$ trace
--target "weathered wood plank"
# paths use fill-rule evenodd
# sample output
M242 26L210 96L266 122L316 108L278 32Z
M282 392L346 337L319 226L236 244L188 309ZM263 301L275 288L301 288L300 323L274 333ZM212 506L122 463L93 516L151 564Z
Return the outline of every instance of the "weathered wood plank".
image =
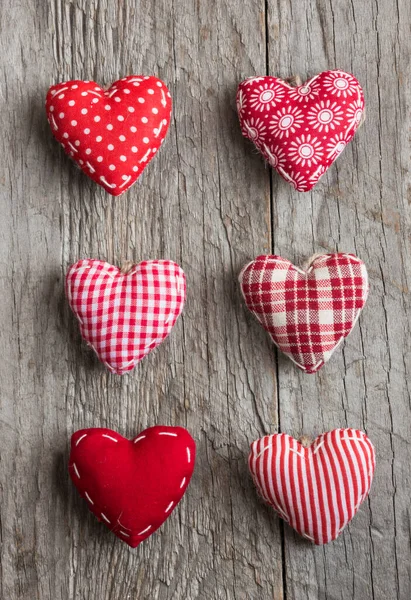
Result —
M297 372L289 361L279 356L279 400L281 429L297 436L303 433L313 436L335 427L346 426L366 429L377 449L377 470L371 496L344 535L326 548L315 548L298 538L285 526L286 572L285 589L292 600L326 598L409 598L411 591L410 530L409 500L411 419L408 377L410 366L410 306L409 295L410 273L409 159L410 153L409 77L407 73L410 57L410 16L408 3L370 2L290 2L285 0L269 8L269 70L282 77L299 72L304 79L326 68L340 68L353 72L364 86L367 103L367 121L351 145L311 194L295 194L277 177L273 177L274 248L277 252L299 263L315 252L352 251L364 260L369 270L371 289L369 300L357 327L344 346L317 376L308 376Z
M3 155L7 158L8 178L3 200L5 219L1 232L4 237L3 279L7 293L2 319L2 339L9 359L1 366L4 398L3 426L8 442L2 456L5 479L2 500L3 567L2 594L8 598L101 598L217 598L282 597L281 538L268 510L258 505L246 468L248 444L266 428L277 427L276 379L266 338L243 313L235 276L246 259L270 248L269 176L259 158L251 154L239 131L234 101L237 78L265 70L265 5L260 1L229 7L220 2L189 6L184 3L51 2L49 13L24 1L5 12L9 33L6 68L8 115L3 115ZM128 435L155 423L186 425L199 443L197 468L187 497L158 534L134 551L119 542L91 516L69 482L66 470L69 434L79 427L103 425ZM165 145L140 182L125 196L114 201L77 171L52 140L43 112L43 100L49 84L71 78L93 78L104 84L131 72L156 73L170 85L174 100L174 121ZM185 311L172 336L131 375L121 378L110 376L83 345L63 295L63 277L68 264L88 255L119 263L126 258L168 257L178 261L188 274L188 297ZM17 121L17 107L24 102Z
M410 46L410 16L407 1L370 0L267 3L262 0L227 3L217 0L205 3L91 0L5 3L1 46L4 105L1 115L4 176L2 180L1 273L3 284L0 337L4 351L1 363L1 597L13 600L92 598L228 599L409 598L411 577L409 492L410 476L410 237ZM237 83L246 76L268 72L285 77L298 71L303 77L335 65L355 73L364 86L368 103L367 121L351 145L312 194L298 194L267 169L239 132L234 100ZM185 499L163 528L136 550L129 549L98 524L69 482L66 469L69 436L76 428L103 425L129 436L154 423L186 425L198 442L198 466ZM320 374L306 377L275 352L261 329L243 308L235 278L244 262L271 249L297 262L318 251L353 251L363 258L369 269L372 287L368 304L355 331ZM93 78L104 84L131 72L156 73L169 84L174 100L173 123L163 148L136 186L122 198L113 200L77 171L53 140L44 116L43 101L49 84L74 77ZM280 524L275 514L261 504L247 474L248 443L267 432L316 433L344 425L365 428L377 447L378 466L371 496L343 537L325 548L313 548ZM68 264L88 255L119 263L124 259L171 258L182 264L188 279L187 307L169 339L129 376L111 377L84 346L63 295L63 278Z

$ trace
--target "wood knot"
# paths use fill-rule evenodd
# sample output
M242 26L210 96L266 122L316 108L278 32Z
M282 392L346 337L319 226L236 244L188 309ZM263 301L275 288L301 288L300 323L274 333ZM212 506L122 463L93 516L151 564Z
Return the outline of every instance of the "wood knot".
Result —
M309 448L312 445L313 441L309 436L303 435L298 438L298 442L305 448Z
M120 269L121 273L124 275L128 275L134 267L135 265L136 264L132 261L128 260L123 263Z
M301 79L299 75L294 75L290 77L285 79L285 80L290 86L294 87L298 87L302 85L302 83Z

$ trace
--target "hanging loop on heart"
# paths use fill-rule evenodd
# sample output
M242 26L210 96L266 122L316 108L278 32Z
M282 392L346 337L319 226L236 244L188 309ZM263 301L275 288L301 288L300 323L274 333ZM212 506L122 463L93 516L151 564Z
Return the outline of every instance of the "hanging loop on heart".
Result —
M128 260L124 262L121 267L120 270L123 275L127 275L130 274L130 273L135 266L135 263L132 261Z
M297 74L295 75L294 75L285 79L285 80L290 86L294 87L298 87L302 85L302 81L299 75Z
M306 435L303 435L298 438L298 442L305 448L309 448L313 443L313 439Z
M312 255L305 261L304 262L302 266L302 270L306 273L310 270L310 268L317 258L320 258L324 256L324 255L320 253L316 253Z

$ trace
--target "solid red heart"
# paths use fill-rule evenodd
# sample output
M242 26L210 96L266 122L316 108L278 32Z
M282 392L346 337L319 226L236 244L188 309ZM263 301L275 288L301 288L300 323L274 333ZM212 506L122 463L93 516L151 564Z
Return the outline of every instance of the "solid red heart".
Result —
M194 441L186 429L179 427L156 426L147 429L130 441L110 429L96 428L79 430L72 435L69 471L72 480L82 497L87 501L89 509L119 538L133 548L155 532L170 515L182 498L190 481L194 468L196 448Z
M145 261L137 265L129 263L121 270L103 261L88 259L83 259L71 266L66 276L66 294L70 305L79 322L82 336L112 373L122 374L133 369L137 363L156 347L168 336L184 306L186 289L185 273L176 263L166 260Z
M338 429L320 435L308 448L287 434L277 434L266 436L252 443L249 458L249 468L255 484L263 499L274 508L279 515L283 519L300 534L318 545L325 544L335 539L354 516L370 491L375 468L375 452L371 442L364 432L352 429Z
M140 76L132 75L115 82L107 91L94 82L77 80L56 84L49 89L46 100L46 113L54 136L62 145L66 153L76 162L83 172L100 185L111 195L118 196L126 191L138 178L157 152L166 135L169 125L171 109L171 96L164 82L152 76Z
M366 301L369 289L367 272L364 263L353 254L337 254L318 255L310 259L307 270L300 269L284 258L274 255L262 255L244 267L240 274L239 279L243 296L248 309L253 313L278 347L285 354L299 367L307 373L315 373L328 361L336 348L352 330Z
M237 95L237 107L243 135L252 141L270 165L298 191L310 191L320 178L339 155L353 137L362 120L364 108L364 98L362 89L355 77L340 70L321 72L303 84L293 87L285 81L275 77L253 77L245 80L239 85Z

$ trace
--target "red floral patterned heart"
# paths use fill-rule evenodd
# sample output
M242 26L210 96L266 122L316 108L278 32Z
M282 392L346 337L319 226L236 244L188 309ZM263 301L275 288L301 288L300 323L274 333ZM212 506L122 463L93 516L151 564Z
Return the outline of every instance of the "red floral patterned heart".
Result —
M253 77L245 80L239 85L237 95L237 107L243 135L252 141L270 165L298 191L307 191L311 190L353 137L362 120L364 109L364 100L362 88L353 76L340 70L321 72L303 84L293 87L285 81L275 77Z
M255 484L263 499L274 508L279 515L283 519L301 535L318 545L325 544L337 538L344 528L352 519L369 493L375 469L375 452L371 442L364 432L353 429L337 429L321 435L307 447L287 434L277 434L266 436L252 443L249 458L249 468Z
M271 337L274 343L299 367L307 373L315 373L328 361L337 347L353 328L366 301L369 289L367 272L364 263L354 255L336 253L338 254L318 255L310 259L306 270L300 269L284 258L274 255L262 255L244 267L239 276L242 293L247 306Z
M56 84L49 89L46 100L46 113L54 136L62 145L65 151L91 179L100 185L111 195L118 196L123 193L134 183L157 152L166 135L169 125L171 109L171 96L165 84L155 77L132 75L115 82L108 90L104 90L94 82L77 80Z
M134 548L158 529L170 515L182 498L190 481L194 468L196 448L194 441L185 428L157 426L147 429L130 441L109 429L99 428L83 429L74 433L71 440L71 450L69 462L69 474L80 495L87 501L90 511L118 537Z
M145 261L137 265L128 262L121 270L103 261L88 259L83 259L71 266L66 276L66 294L70 305L79 322L82 336L94 350L99 358L111 372L121 375L130 370L168 336L183 308L185 300L186 284L184 271L176 263L166 260Z

